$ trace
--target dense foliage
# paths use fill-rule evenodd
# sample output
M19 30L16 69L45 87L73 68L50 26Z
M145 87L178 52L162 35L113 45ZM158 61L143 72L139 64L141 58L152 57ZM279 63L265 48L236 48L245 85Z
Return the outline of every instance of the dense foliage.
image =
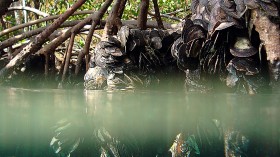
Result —
M73 5L76 1L77 0L67 0L69 1L61 0L39 0L35 1L31 0L26 0L25 5L28 6L33 7L51 15L56 15L64 13L66 9ZM190 4L186 4L184 0L159 0L158 3L160 12L163 14L166 14L180 18L184 17L188 8ZM122 18L125 20L132 19L136 19L139 11L139 8L140 0L132 1L134 0L129 0ZM87 0L85 4L83 4L81 8L78 9L80 10L93 10L97 11L102 5L105 1L106 0ZM150 6L151 6L149 10L150 13L154 12L153 5L152 1L150 1ZM15 20L11 21L8 16L4 16L7 17L5 21L10 21L12 25L14 24ZM20 0L19 5L22 4L22 0ZM110 11L112 7L109 7L108 11ZM32 18L32 15L29 15L30 18Z
M69 1L61 0L20 0L14 3L13 6L17 5L18 6L22 6L24 2L26 6L35 8L50 15L58 15L63 13L77 1L75 0L67 0ZM183 0L158 0L159 9L161 13L166 15L169 17L176 17L177 19L181 19L190 13L188 9L191 5ZM0 31L22 23L25 23L24 19L24 15L22 10L17 10L13 12L11 11L7 13L7 14L3 16L3 20L5 25L4 27L2 23L0 26ZM122 17L123 20L133 20L137 19L137 14L138 16L139 10L140 0L132 1L134 0L128 0L124 13ZM89 10L98 11L103 3L104 5L105 0L87 0L86 3L81 6L77 11L82 11ZM26 22L34 20L41 17L31 12L27 12L27 20ZM4 41L10 37L23 32L22 30L12 32L10 35L0 37L0 41ZM76 15L71 17L67 20L80 20L85 18L89 15ZM149 16L151 19L155 20L152 15L154 12L153 3L154 2L150 1ZM34 29L38 27L42 27L48 25L47 21L46 23L41 23L35 26L29 27L29 29ZM177 21L175 21L169 18L163 17L163 21L173 23ZM108 10L103 19L106 18L112 7L111 5Z

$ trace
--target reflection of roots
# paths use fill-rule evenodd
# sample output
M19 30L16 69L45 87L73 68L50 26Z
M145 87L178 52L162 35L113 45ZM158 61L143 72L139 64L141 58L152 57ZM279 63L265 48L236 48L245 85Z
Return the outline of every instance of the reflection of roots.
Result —
M231 131L227 130L225 133L224 141L225 155L227 157L233 157L242 156L246 156L247 148L248 148L249 140L241 133L237 131Z
M177 135L175 140L169 151L172 153L172 157L184 157L189 156L187 157L206 156L223 156L221 148L222 148L222 146L219 140L219 138L210 138L215 134L210 134L214 132L209 132L209 128L203 128L208 130L202 130L200 131L204 131L204 135L201 136L200 134L192 135L185 136L184 134L180 133ZM231 129L229 129L224 132L223 131L224 137L224 156L227 157L246 157L248 152L249 143L249 139L242 133L240 131L236 131Z

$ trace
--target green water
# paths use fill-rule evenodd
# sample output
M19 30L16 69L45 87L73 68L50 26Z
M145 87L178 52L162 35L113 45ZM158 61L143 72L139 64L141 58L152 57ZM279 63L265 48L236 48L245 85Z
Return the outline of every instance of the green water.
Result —
M194 134L199 145L201 156L214 156L210 154L205 155L203 152L212 152L208 150L218 150L223 152L224 148L219 142L223 141L223 135L227 130L241 132L249 141L247 152L247 156L258 157L256 156L265 157L280 156L280 143L279 102L280 98L279 94L256 95L254 96L231 94L188 94L183 92L151 91L127 91L109 92L103 91L61 90L42 89L38 90L11 88L0 88L0 157L26 157L63 156L63 154L55 154L55 148L50 146L50 142L55 135L58 128L62 129L66 139L80 139L79 145L70 156L96 156L101 152L97 140L93 137L99 129L104 128L109 132L111 137L117 139L132 149L129 151L138 151L139 156L171 156L169 149L174 141L177 134L182 133L187 137ZM217 142L203 143L209 139Z

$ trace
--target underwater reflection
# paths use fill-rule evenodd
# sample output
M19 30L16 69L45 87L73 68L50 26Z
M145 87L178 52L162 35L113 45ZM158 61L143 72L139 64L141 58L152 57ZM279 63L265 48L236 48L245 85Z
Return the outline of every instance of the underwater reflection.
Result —
M280 157L279 116L279 95L273 94L252 96L232 94L192 94L180 92L152 91L121 91L109 92L105 91L59 90L34 90L3 88L0 91L0 157L17 156L49 156L95 156L109 157L138 156L144 157L157 156L172 156L176 157L185 156L191 157L198 156L217 157L221 156L232 157L244 156L253 157Z
M262 95L250 96L231 94L183 94L151 91L123 92L86 91L84 96L85 98L85 114L78 118L82 122L75 122L75 124L84 125L83 132L79 131L79 137L72 144L69 152L77 156L82 156L85 152L85 148L81 152L78 145L85 145L82 147L92 148L85 153L95 156L172 156L176 157L183 156L211 156L215 157L220 156L232 157L251 156L279 156L279 124L277 123L279 107L276 104L278 95ZM63 152L64 147L58 147L58 141L63 141L60 137L64 129L60 127L59 131L53 139L57 146L52 142L54 148L57 153ZM76 135L68 136L68 138L78 136ZM91 141L86 144L82 144L86 141Z

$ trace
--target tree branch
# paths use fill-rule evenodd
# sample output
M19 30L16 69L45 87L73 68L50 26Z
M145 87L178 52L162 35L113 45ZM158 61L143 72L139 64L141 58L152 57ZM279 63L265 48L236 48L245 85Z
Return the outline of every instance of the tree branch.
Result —
M118 16L121 20L121 18L125 9L125 6L127 2L127 0L122 0L120 6L118 10Z
M17 55L3 68L1 69L0 74L0 79L2 79L8 74L11 72L13 67L20 63L29 55L39 50L44 42L47 40L48 36L52 34L65 20L79 8L82 4L86 2L86 0L79 0L62 15L56 20L55 19L54 23L47 28L41 33L35 37L35 40L31 42Z
M92 22L90 21L94 21L97 25L98 24L100 20L103 16L108 8L112 2L114 0L107 0L102 6L99 10L100 11L96 12L80 22L69 30L64 33L60 36L49 43L48 45L44 46L44 48L40 49L38 53L42 53L42 54L46 52L52 52L62 43L70 37L72 32L75 32L81 30L86 24Z
M159 8L158 5L157 0L153 0L154 7L155 13L155 17L158 24L158 28L163 29L164 29L160 14Z
M46 17L50 15L37 9L26 6L25 7L21 6L13 6L15 7L10 7L9 6L8 11L21 10L26 10L34 13L41 16Z
M4 35L12 32L19 29L31 26L32 25L47 21L56 19L60 17L62 15L53 15L55 16L51 16L40 19L34 20L27 23L22 24L12 27L8 29L6 29L0 32L0 36L3 36ZM85 14L92 14L96 11L78 11L80 12L76 12L71 15L71 16Z
M96 23L93 21L90 29L86 39L85 44L82 51L78 54L77 62L76 64L75 71L75 75L77 76L79 72L81 66L82 60L82 59L84 56L89 54L90 45L92 38L92 37L94 33L95 28L97 24L98 23ZM89 56L87 56L86 61L88 57ZM88 65L88 63L85 64ZM88 67L87 68L88 70Z
M66 52L66 55L64 68L62 78L62 82L64 82L66 75L66 74L68 70L71 57L72 49L74 44L75 34L73 33L72 32L71 36L68 46L68 48ZM63 68L62 66L61 68Z
M16 43L17 42L30 37L38 34L45 30L48 27L42 27L40 28L26 32L22 34L18 35L15 36L3 41L4 42L0 42L0 49L3 49L12 45ZM71 27L79 23L81 21L68 21L64 22L61 26L60 24L60 28L65 27Z
M40 28L23 33L24 34L17 35L1 42L0 43L0 49L3 49L13 45L18 42L24 39L29 38L40 33L46 29L46 27L41 27L43 28ZM74 21L67 21L60 25L60 28L67 27L71 27L76 25L81 22L80 20L76 20ZM131 28L136 28L137 26L137 25L136 21L129 20L125 20L121 22L123 25L127 25ZM155 28L156 26L156 25L155 21L148 21L147 23L147 27L150 28ZM170 29L171 27L171 25L167 23L165 23L163 24L166 29ZM95 25L95 29L103 29L105 27L100 27L96 28L96 26ZM101 24L104 25L105 25L106 21L101 21ZM86 23L86 25L90 24L90 22L88 23ZM89 28L85 28L86 31ZM54 35L50 35L50 37L52 36ZM65 41L64 39L63 43Z

